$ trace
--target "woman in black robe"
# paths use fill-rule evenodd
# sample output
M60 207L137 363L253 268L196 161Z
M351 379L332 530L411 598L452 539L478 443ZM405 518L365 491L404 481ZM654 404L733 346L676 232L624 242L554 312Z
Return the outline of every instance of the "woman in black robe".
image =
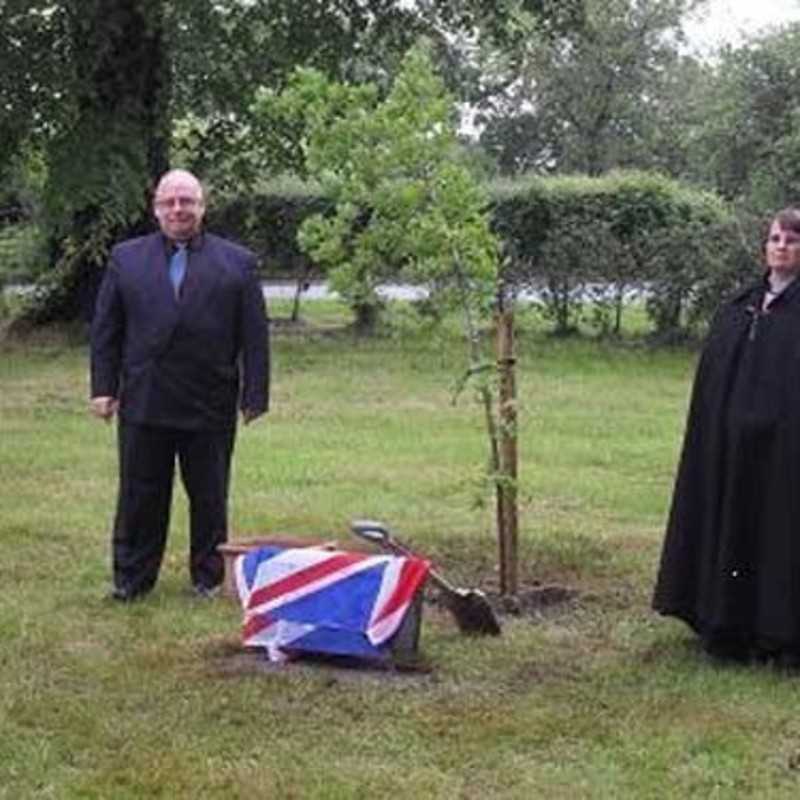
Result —
M800 666L800 279L800 209L786 209L773 218L764 248L766 273L759 282L741 292L718 311L699 362L653 602L656 611L682 619L696 631L710 654L744 660L769 658Z

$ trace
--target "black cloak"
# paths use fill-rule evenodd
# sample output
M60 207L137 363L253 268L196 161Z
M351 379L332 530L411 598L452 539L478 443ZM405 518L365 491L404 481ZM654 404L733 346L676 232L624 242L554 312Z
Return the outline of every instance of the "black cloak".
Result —
M744 290L718 312L699 361L653 602L655 610L685 620L710 646L715 641L735 641L752 650L768 653L800 652L800 278L775 299L766 312L761 310L767 281Z

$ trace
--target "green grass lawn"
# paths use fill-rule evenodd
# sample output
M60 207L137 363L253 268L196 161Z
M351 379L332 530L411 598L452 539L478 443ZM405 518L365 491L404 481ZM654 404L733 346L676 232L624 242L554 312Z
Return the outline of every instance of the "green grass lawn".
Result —
M389 798L404 792L416 798L797 798L800 788L800 697L798 678L766 668L720 667L701 655L687 629L649 611L649 600L680 441L694 356L689 352L549 339L529 324L519 338L522 569L524 582L563 583L578 591L577 601L532 618L505 617L501 639L465 639L446 616L430 605L424 610L421 655L432 670L423 674L357 674L317 667L237 668L240 612L232 601L197 602L187 592L185 501L179 491L164 569L156 591L143 602L123 608L104 600L109 571L109 525L116 482L114 430L86 414L86 348L53 341L3 347L0 363L0 798L366 798ZM414 331L404 310L394 310L396 335L362 342L329 331L342 313L332 303L307 311L325 332L280 332L275 336L273 411L238 437L232 495L232 535L281 534L349 540L348 521L354 517L382 518L440 564L458 582L492 586L495 578L491 499L482 488L486 449L480 411L466 392L454 407L451 392L463 366L463 345L451 335Z

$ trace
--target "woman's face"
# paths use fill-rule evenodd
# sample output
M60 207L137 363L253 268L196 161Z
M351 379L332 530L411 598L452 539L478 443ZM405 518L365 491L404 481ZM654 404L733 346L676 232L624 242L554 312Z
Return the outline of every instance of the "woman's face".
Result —
M788 275L800 272L800 233L782 228L778 222L774 221L770 228L766 244L766 265L772 271Z

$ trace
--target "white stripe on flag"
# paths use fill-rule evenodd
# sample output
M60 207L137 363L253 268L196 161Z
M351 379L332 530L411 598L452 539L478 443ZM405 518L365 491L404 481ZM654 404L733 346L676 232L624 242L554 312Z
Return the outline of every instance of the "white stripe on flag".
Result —
M315 629L315 625L292 622L285 620L278 620L274 623L266 627L244 642L245 646L256 646L265 648L269 660L273 662L284 662L288 660L288 656L281 648L289 646L293 642L301 638L311 631Z
M316 592L358 573L381 565L393 558L390 556L372 556L350 564L316 580L311 581L291 591L282 594L252 608L248 608L248 613L264 613ZM311 564L297 564L297 559L288 563L271 564L281 557L277 556L259 564L250 594L266 588ZM273 569L274 565L280 569L279 574L274 574ZM329 558L336 553L329 552L324 553ZM297 567L297 569L287 569L288 566Z
M367 637L371 644L378 646L394 635L402 623L405 614L409 607L409 603L406 603L382 619L376 624L369 626L366 633Z

